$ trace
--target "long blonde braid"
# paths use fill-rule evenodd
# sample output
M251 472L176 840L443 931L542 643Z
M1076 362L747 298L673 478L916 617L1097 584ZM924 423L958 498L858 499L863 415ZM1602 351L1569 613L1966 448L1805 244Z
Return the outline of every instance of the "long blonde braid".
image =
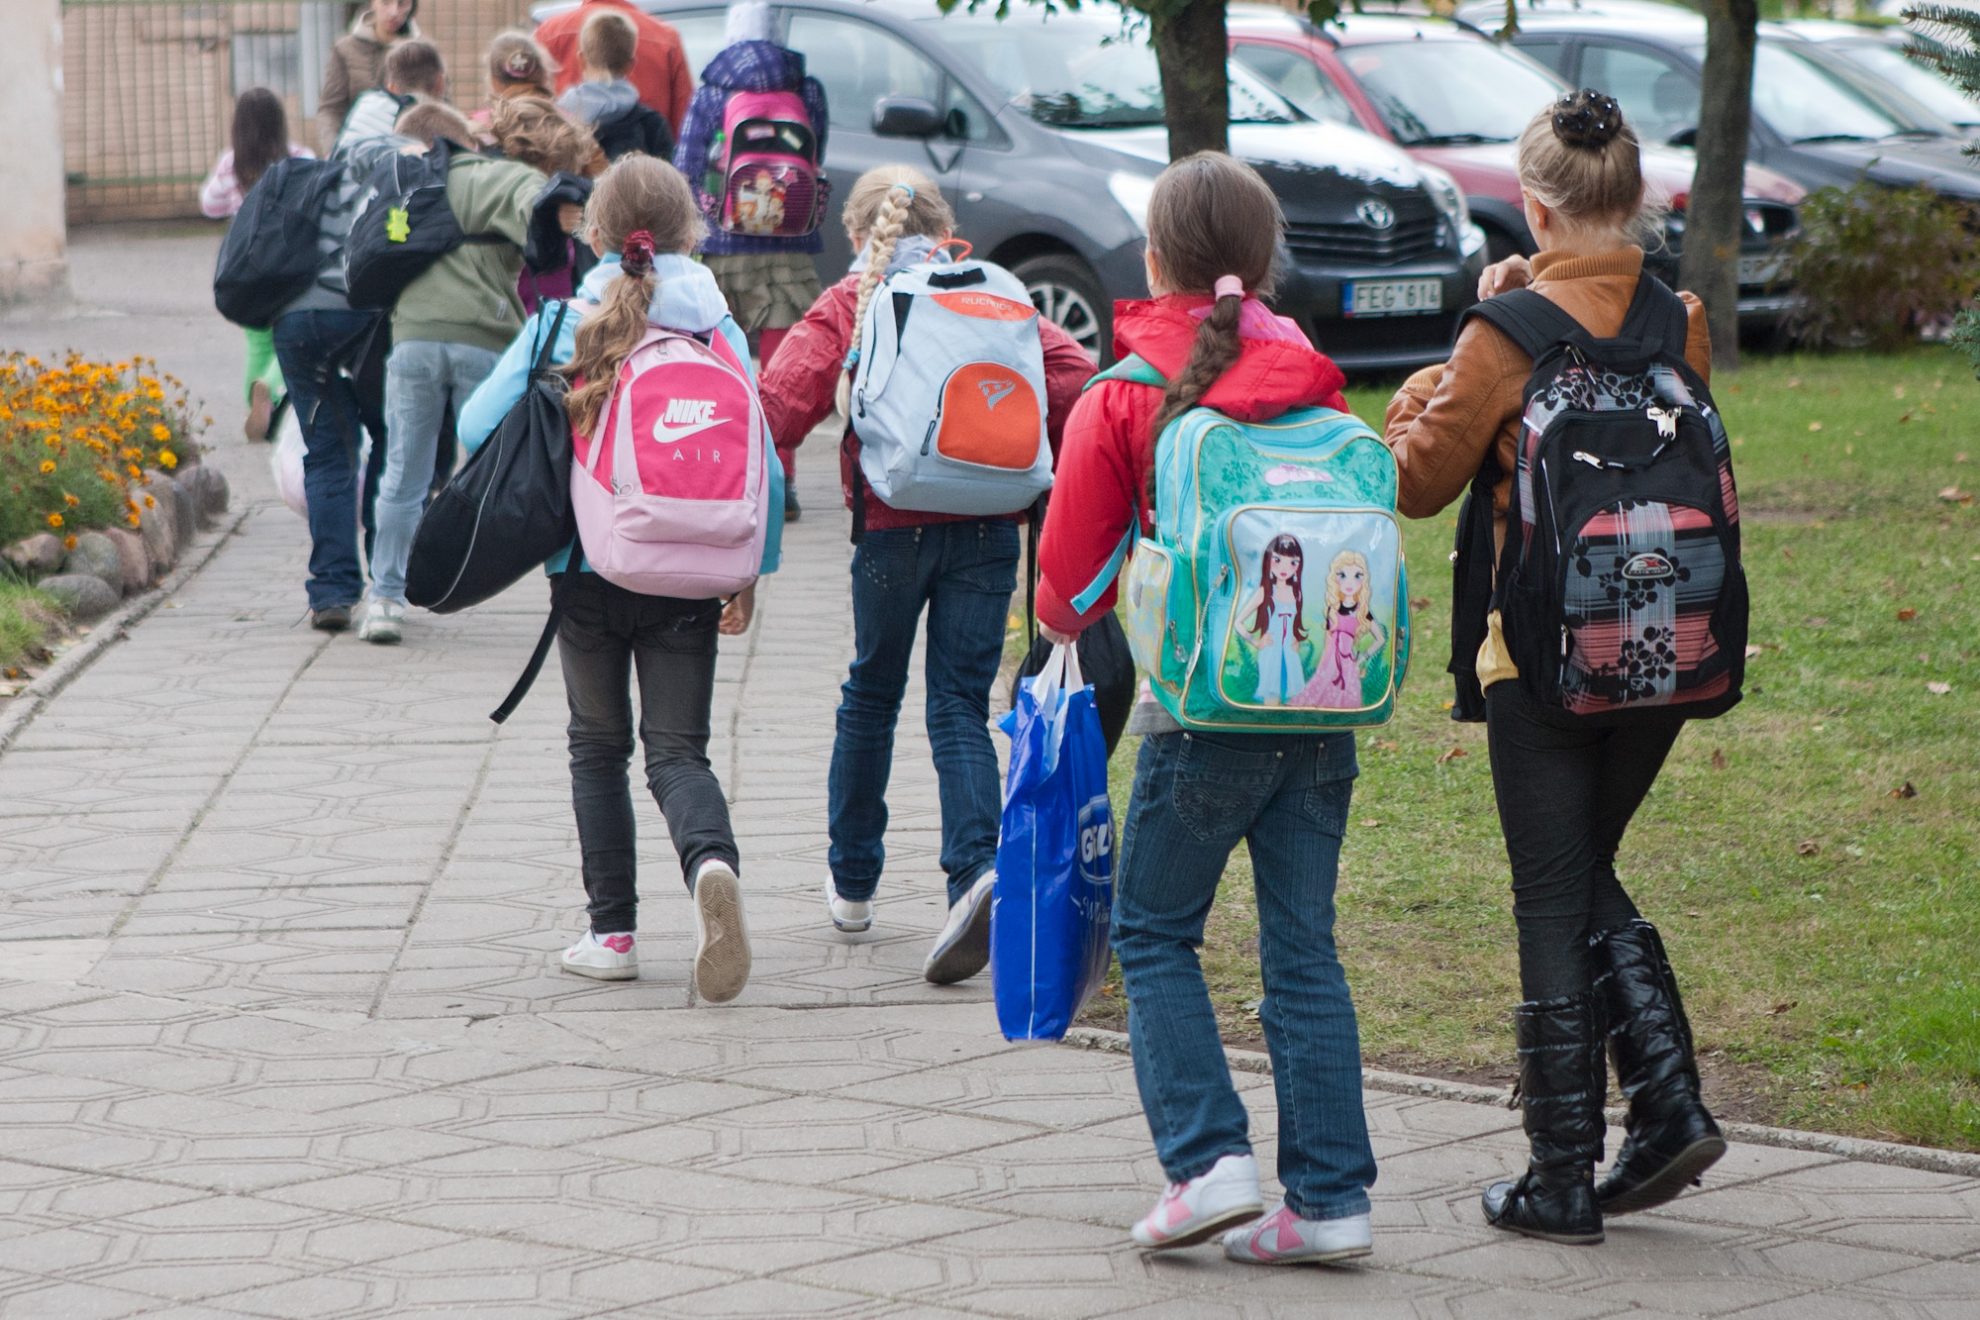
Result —
M855 317L848 352L834 398L841 414L849 416L851 378L873 296L882 282L900 239L910 234L940 239L948 236L954 228L954 214L937 186L917 169L903 165L888 165L869 170L855 183L842 214L850 237L856 242L864 235L866 264L857 287Z

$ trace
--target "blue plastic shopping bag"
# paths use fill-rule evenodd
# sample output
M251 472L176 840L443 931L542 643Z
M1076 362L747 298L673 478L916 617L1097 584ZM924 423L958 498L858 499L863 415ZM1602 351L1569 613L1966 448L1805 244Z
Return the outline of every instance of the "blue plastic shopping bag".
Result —
M1009 1040L1059 1040L1107 972L1113 884L1114 835L1107 779L1107 751L1092 688L1082 682L1075 648L1059 645L1039 675L1022 681L1016 707L1001 724L1012 740L993 895L991 956L994 996L1001 1030Z

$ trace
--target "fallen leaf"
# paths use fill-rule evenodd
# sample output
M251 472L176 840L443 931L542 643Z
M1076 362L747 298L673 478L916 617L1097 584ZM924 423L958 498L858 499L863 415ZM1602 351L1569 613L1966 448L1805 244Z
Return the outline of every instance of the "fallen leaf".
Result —
M1915 798L1919 795L1913 784L1907 780L1898 787L1891 790L1887 796L1899 800Z
M1745 658L1750 659L1759 656L1762 652L1763 648L1758 645L1750 644L1745 647Z
M1798 1000L1785 1000L1776 1003L1768 1012L1769 1016L1781 1016L1790 1011L1798 1005Z
M1819 421L1814 421L1809 423L1807 428L1810 433L1816 433L1821 432L1824 428L1823 423Z
M1897 620L1901 622L1909 622L1915 620L1918 614L1918 610L1913 607L1906 607L1898 610L1896 616Z
M1373 749L1379 751L1390 752L1398 750L1398 744L1392 740L1377 740L1372 745Z
M1435 758L1435 764L1443 765L1455 759L1462 758L1468 756L1468 752L1461 745L1453 745Z
M1802 380L1798 377L1789 377L1784 386L1789 389L1798 389L1802 387Z
M1820 846L1815 840L1802 840L1796 847L1796 851L1799 856L1808 857L1817 855L1820 851Z
M1973 497L1970 493L1963 491L1955 484L1941 489L1937 494L1938 498L1943 501L1963 504L1971 502Z
M1703 916L1703 912L1696 910L1688 910L1683 914L1688 918L1699 918Z
M1381 821L1374 819L1365 819L1359 822L1364 828L1379 828L1381 825Z
M1903 384L1899 384L1893 387L1893 397L1896 399L1904 399L1906 392L1906 388Z
M1934 695L1948 695L1952 689L1950 684L1942 681L1928 681L1926 685L1928 691Z
M1418 597L1409 599L1409 605L1412 610L1427 610L1432 604L1431 598L1426 597Z
M1711 768L1715 770L1725 770L1728 763L1722 749L1715 748L1712 753L1710 759Z
M1915 410L1914 408L1908 408L1900 414L1896 420L1900 424L1908 423L1913 417Z
M1446 700L1442 702L1442 709L1448 711L1454 709L1455 705L1455 700Z

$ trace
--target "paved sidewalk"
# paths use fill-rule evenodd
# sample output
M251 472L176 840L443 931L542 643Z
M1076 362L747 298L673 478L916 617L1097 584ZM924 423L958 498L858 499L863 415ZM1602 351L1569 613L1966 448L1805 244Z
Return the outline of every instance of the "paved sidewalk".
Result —
M690 911L656 812L642 807L644 980L612 986L561 976L550 962L583 921L554 666L506 729L486 721L541 625L544 593L534 585L461 618L416 617L396 650L311 633L302 622L303 525L268 497L264 451L223 440L218 458L254 511L207 569L65 691L0 759L0 1316L582 1316L1751 1317L1980 1318L1980 1181L1739 1145L1698 1191L1661 1213L1618 1221L1600 1249L1548 1248L1484 1229L1475 1191L1523 1158L1514 1114L1491 1107L1369 1092L1378 1158L1377 1253L1364 1269L1247 1271L1202 1248L1152 1260L1127 1247L1124 1229L1161 1183L1123 1057L1000 1042L983 982L936 990L918 972L941 915L935 795L912 693L892 792L891 865L874 934L847 940L822 927L823 784L837 687L849 648L844 531L826 447L803 455L807 520L789 530L785 571L764 584L757 630L722 655L716 760L736 805L757 972L734 1006L697 1007L688 982ZM232 400L234 333L203 312L204 280L160 281L127 294L133 316L0 327L0 341L147 347L215 398ZM126 264L206 269L211 239L79 244L84 293ZM1268 1080L1241 1074L1269 1167L1274 1116ZM216 408L222 435L238 434L236 408Z

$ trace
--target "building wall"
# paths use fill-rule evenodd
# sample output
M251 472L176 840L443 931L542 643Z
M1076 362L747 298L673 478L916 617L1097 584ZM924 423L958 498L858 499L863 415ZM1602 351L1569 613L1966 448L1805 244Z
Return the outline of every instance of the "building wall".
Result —
M6 41L0 41L0 123L8 127L0 137L0 178L5 180L6 203L0 206L0 303L67 293L66 239L62 173L61 28L57 0L7 0Z

